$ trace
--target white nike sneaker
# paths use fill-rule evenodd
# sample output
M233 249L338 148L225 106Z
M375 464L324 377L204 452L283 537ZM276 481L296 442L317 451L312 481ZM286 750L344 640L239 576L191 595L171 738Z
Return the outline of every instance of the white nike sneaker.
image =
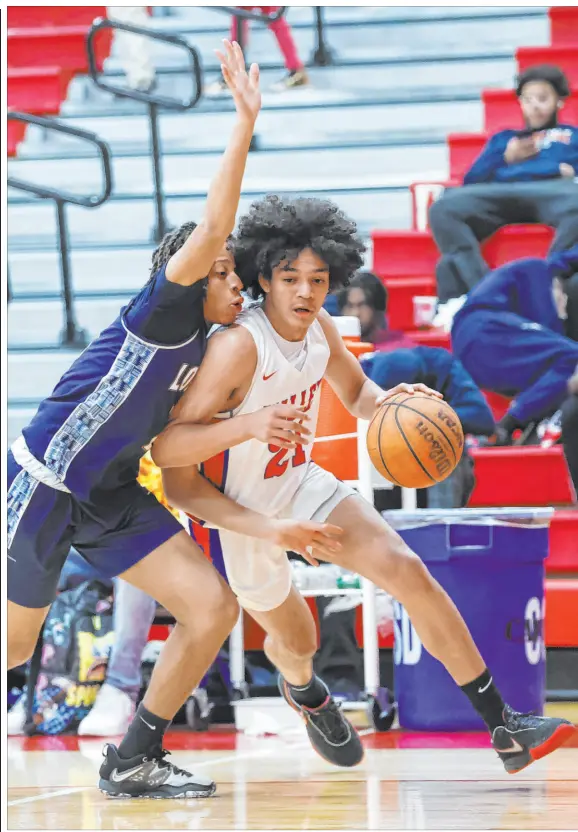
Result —
M135 704L129 695L111 685L104 683L101 688L91 710L78 726L78 735L99 737L120 736L125 734L134 716L135 710Z
M24 734L24 727L26 719L26 693L23 693L8 712L7 717L7 736L16 736Z
M216 784L208 778L194 775L168 762L165 758L170 752L163 750L152 758L142 755L129 759L120 758L116 747L110 744L105 746L103 752L104 760L100 769L99 789L110 798L202 798L211 796L215 792Z

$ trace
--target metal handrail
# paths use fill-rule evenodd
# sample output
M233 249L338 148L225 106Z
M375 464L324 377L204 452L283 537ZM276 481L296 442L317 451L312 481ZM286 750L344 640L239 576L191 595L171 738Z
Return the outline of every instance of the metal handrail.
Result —
M52 130L84 140L97 147L101 159L104 184L101 195L83 196L65 191L39 185L11 176L7 177L7 186L33 194L43 199L53 199L57 212L62 290L65 309L65 327L61 335L61 342L67 346L84 347L88 342L87 333L76 324L71 278L69 239L65 207L67 203L91 209L98 207L108 200L112 191L113 184L110 149L108 145L93 133L67 125L53 118L12 111L7 114L8 119L38 126L46 130Z
M88 208L95 208L107 201L110 196L112 188L112 175L110 149L108 145L95 134L75 127L71 127L53 118L14 111L7 113L7 119L35 125L47 129L74 136L96 146L99 150L103 169L104 189L100 196L92 195L85 197L72 193L47 187L24 181L12 176L8 177L7 184L12 187L34 194L42 198L58 200Z
M158 108L183 112L195 106L201 97L203 89L201 62L197 50L181 37L156 31L147 27L141 27L106 18L97 18L87 34L86 41L89 69L91 77L97 87L118 97L122 97L145 103L148 107L150 128L156 220L152 238L158 243L169 229L164 208L164 196L162 180L161 151L158 118ZM98 68L94 48L94 38L102 29L115 29L161 41L184 50L188 55L191 74L194 80L194 90L190 97L184 100L157 94L152 91L131 89L125 86L117 86L103 80Z

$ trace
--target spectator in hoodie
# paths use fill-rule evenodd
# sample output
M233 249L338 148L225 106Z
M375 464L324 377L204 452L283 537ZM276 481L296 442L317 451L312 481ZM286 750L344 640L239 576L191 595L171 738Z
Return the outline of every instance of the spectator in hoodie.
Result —
M419 346L410 349L401 349L388 353L376 352L363 358L364 370L371 379L384 389L391 389L390 384L422 382L441 392L446 400L459 416L465 434L477 436L491 436L495 429L493 415L482 393L460 361L446 350L439 348ZM473 459L465 448L462 459L456 469L446 480L427 489L427 508L461 508L467 504L475 483Z
M412 347L416 345L403 331L389 330L386 313L387 301L387 291L381 280L374 274L368 271L358 271L347 287L336 296L336 303L338 310L338 314L357 317L360 321L362 341L374 344L376 349L383 352L405 347ZM328 310L333 314L333 309Z
M454 317L452 332L453 351L480 387L515 398L497 428L498 443L508 445L514 431L551 415L558 410L568 395L567 386L578 362L578 344L564 335L567 300L563 279L578 270L578 245L545 260L529 258L512 262L490 273L469 293L465 303Z
M563 251L578 243L578 185L574 182L578 174L578 127L558 121L558 114L570 92L564 72L554 66L545 65L530 68L519 76L516 91L526 126L526 130L504 130L492 136L464 178L463 187L449 189L431 207L429 217L432 232L441 254L436 270L440 306L434 323L449 329L453 315L460 307L469 291L482 279L489 269L480 252L480 243L505 225L520 223L541 223L556 228L556 235L551 248L552 252Z

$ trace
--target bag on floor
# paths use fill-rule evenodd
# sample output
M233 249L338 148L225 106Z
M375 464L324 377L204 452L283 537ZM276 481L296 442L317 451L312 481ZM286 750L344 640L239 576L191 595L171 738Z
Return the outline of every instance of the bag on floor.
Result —
M106 585L98 581L90 581L60 593L50 608L39 643L29 669L28 688L34 690L33 701L28 703L25 733L29 735L38 734L53 735L74 731L82 719L88 714L105 679L108 661L114 640L111 591Z

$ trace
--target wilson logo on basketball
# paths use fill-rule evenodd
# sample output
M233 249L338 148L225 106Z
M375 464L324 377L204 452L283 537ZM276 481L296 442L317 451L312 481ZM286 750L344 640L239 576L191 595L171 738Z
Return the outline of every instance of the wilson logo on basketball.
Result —
M452 432L458 443L458 447L462 448L464 440L462 429L460 424L448 412L446 408L439 408L437 415L438 419L443 423L447 425L448 429Z
M416 430L426 442L430 444L431 448L428 457L434 462L437 473L442 477L450 471L453 467L452 463L449 458L445 450L435 436L431 429L421 420L416 423Z

